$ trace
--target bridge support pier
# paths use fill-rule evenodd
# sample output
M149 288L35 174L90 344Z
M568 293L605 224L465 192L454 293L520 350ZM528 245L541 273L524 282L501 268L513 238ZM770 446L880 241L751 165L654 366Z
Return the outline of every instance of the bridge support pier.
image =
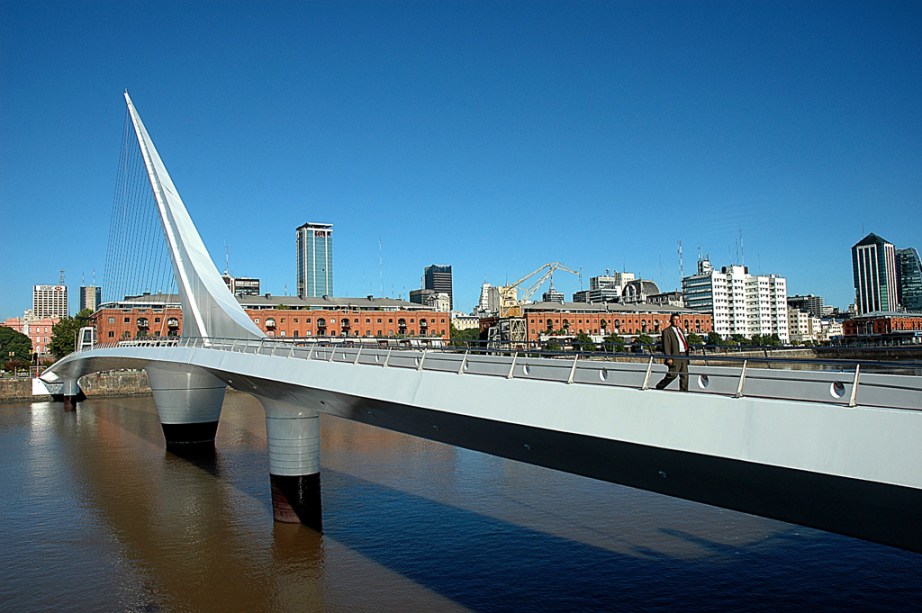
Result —
M320 480L320 433L318 412L282 401L259 397L266 411L270 478L274 520L287 523L300 523L317 530L322 530L322 514Z
M214 443L217 428L227 384L205 371L196 367L159 365L145 367L153 394L167 445L197 443Z
M81 392L77 379L63 379L63 388L64 410L67 411L75 411L78 399Z

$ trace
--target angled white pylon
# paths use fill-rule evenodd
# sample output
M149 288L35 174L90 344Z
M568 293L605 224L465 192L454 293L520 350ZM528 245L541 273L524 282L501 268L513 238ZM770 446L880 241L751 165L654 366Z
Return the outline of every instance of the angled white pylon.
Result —
M126 90L124 95L157 205L178 286L183 312L183 336L210 338L262 338L266 336L252 321L231 293L216 269L190 216Z

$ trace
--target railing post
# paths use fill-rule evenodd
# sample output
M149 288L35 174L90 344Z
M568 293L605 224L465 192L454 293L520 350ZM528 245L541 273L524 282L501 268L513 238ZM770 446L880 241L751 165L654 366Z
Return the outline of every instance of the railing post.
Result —
M466 365L469 352L469 350L466 350L463 356L463 358L460 366L458 372L459 375L463 373Z
M331 344L330 349L330 356L328 361L332 363L334 359L335 355L335 346Z
M507 379L512 379L514 376L514 370L516 363L518 352L515 352L512 359L509 371L507 375Z
M574 382L576 367L577 369L577 362L579 358L579 354L578 353L574 356L574 360L570 372L567 382L567 384L571 384Z
M422 355L417 370L419 371L423 370L423 367L425 359L427 354L427 350L425 348L422 352Z
M853 407L857 406L857 395L859 383L860 367L860 362L856 366L852 389L848 406Z
M739 398L743 396L743 390L747 367L747 360L744 360L742 366L740 378L737 391L734 398Z
M388 367L389 359L391 355L392 349L393 348L388 348L388 349L385 360L383 364L383 367Z
M353 364L356 365L359 363L359 359L362 352L363 347L361 346L360 346L356 355L356 356L355 360Z
M652 370L654 358L651 354L643 383L641 390L645 390L649 389L649 380Z

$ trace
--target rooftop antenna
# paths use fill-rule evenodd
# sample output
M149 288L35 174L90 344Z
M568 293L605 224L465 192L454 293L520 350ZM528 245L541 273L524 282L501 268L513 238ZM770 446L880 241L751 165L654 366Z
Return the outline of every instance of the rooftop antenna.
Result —
M225 241L225 272L224 270L225 275L229 275L229 250L227 241Z
M379 268L380 288L381 296L384 297L383 274L383 266L382 243L380 236L378 241L379 259Z
M739 238L740 250L741 260L740 264L745 266L745 256L743 239L743 235L741 227L739 227Z
M65 271L64 269L60 269L60 275L59 284L64 286L65 282Z
M680 281L684 276L684 270L683 257L682 242L680 239L678 242L678 251L679 265Z

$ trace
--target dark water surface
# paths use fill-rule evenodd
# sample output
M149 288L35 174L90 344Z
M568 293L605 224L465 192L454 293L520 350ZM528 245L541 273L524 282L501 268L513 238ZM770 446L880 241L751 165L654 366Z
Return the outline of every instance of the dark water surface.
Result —
M260 404L246 394L227 394L214 455L185 458L166 451L152 398L88 400L74 413L64 413L62 404L0 405L0 611L388 611L425 610L524 611L669 609L716 610L723 609L918 610L922 601L922 555L525 465L328 417L322 417L322 475L325 533L272 521L264 415Z

